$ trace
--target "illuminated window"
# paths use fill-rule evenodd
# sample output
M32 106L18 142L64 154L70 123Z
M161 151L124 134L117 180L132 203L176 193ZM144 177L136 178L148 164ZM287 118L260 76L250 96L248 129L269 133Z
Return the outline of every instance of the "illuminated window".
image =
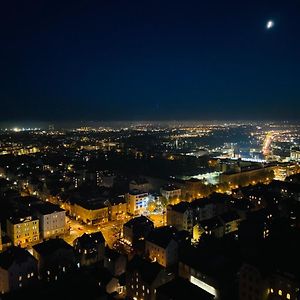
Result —
M23 280L22 279L22 276L19 276L19 281Z
M291 298L289 293L288 292L286 298L289 300Z
M275 291L271 288L270 291L272 293Z
M279 290L278 293L278 295L282 296L282 290Z

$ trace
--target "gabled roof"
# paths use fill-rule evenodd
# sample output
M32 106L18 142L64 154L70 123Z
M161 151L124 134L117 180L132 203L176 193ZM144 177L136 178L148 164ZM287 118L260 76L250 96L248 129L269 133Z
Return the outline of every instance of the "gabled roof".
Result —
M167 248L167 247L171 241L172 240L176 241L177 239L177 231L174 227L170 226L163 226L165 227L160 227L156 228L151 232L147 238L147 242L148 241L159 246L163 248Z
M54 238L56 239L50 239L41 243L37 244L33 246L33 249L41 255L45 256L53 254L56 251L62 249L69 250L73 250L73 247L67 243L62 239L58 238Z
M20 264L27 261L28 259L35 260L35 258L26 250L22 248L17 247L13 247L1 253L0 254L0 267L6 270L8 270L13 263L15 262L18 264Z
M148 224L154 226L152 221L148 218L144 216L141 216L134 218L125 223L124 226L132 228L132 227L145 225Z
M89 234L85 233L81 236L79 237L75 240L76 244L79 243L81 247L86 248L91 247L89 246L96 245L101 243L105 243L105 240L101 231L97 232Z

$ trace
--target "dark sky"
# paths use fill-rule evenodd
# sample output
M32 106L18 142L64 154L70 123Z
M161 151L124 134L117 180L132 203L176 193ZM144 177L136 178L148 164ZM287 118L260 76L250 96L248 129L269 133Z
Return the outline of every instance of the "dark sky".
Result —
M183 0L136 1L124 0L90 1L38 0L5 0L0 3L0 97L1 101L0 121L29 120L133 120L154 119L158 120L205 119L299 119L300 113L300 1L283 0L279 1ZM276 24L271 30L266 30L266 23L271 18Z

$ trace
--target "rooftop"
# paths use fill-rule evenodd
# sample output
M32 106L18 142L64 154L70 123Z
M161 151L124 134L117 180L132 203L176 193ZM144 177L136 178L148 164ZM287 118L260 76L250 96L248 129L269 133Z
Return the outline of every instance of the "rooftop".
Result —
M72 251L73 249L73 247L67 243L62 239L58 238L54 238L56 239L50 239L41 243L34 245L33 248L35 251L44 256L50 255L60 249L64 249Z
M22 248L18 247L12 247L7 250L1 253L0 254L0 267L6 270L8 270L13 263L15 262L19 264L20 264L28 260L29 259L35 260L35 258L26 250Z
M170 226L162 226L164 227L159 227L154 229L149 235L147 239L147 241L148 241L159 246L163 248L166 248L169 244L172 239L176 241L177 239L177 231L174 227Z
M197 286L193 284L188 281L181 278L177 278L157 288L157 293L158 297L163 295L164 299L180 300L188 298L188 299L207 300L211 300L215 297Z
M76 239L76 243L79 243L81 247L87 247L93 244L105 243L105 240L101 231L97 232L89 234L85 233L81 236Z
M144 216L141 216L134 218L125 223L124 226L129 227L141 226L142 225L148 224L153 226L153 222L148 218Z

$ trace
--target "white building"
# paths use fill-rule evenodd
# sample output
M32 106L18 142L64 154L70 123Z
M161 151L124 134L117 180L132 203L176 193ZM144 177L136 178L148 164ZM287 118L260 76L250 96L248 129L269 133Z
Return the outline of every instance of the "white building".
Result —
M130 214L137 215L145 213L147 209L149 200L149 194L147 193L142 192L138 190L133 190L126 194L126 197L128 205L128 211Z
M161 195L165 197L165 198L169 200L170 199L179 198L181 195L181 189L173 185L169 185L165 186L160 189Z
M39 221L41 238L48 239L46 238L56 237L61 235L65 233L66 225L66 212L58 206L50 203L39 203L34 206L35 215L38 217Z

